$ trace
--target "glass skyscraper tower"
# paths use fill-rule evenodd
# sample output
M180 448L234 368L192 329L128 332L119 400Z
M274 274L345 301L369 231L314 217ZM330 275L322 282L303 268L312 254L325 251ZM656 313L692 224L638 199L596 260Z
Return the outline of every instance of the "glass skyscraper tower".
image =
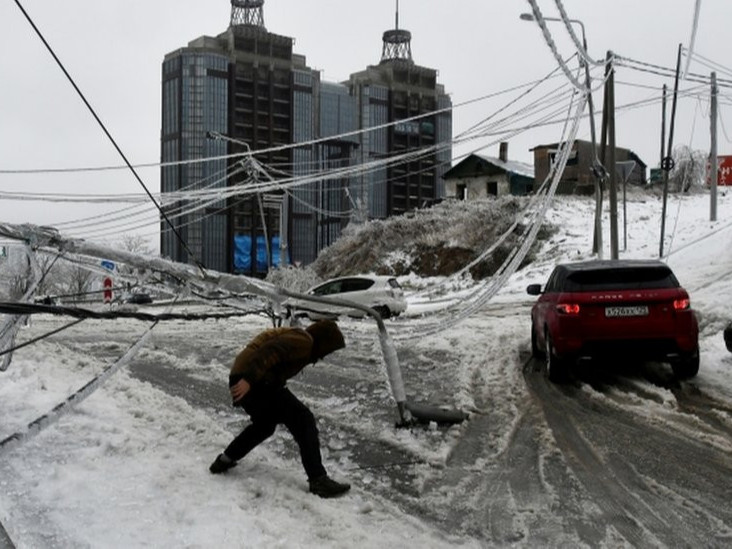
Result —
M308 264L316 258L319 251L336 240L349 220L385 217L428 205L443 197L440 178L450 160L451 111L431 112L449 105L449 98L436 82L436 71L415 65L403 49L406 30L384 32L384 52L381 63L340 83L322 82L319 72L307 66L305 57L292 52L293 39L268 32L264 25L263 0L231 0L230 28L216 37L203 36L164 57L162 76L161 186L164 209L196 258L191 258L165 223L161 223L161 254L181 262L199 261L213 270L262 276L271 267L283 263ZM338 170L404 153L418 147L429 151L411 160L364 171L363 175L338 174ZM283 184L258 193L231 193L238 186L251 187L272 178ZM255 160L269 171L257 171L243 154L256 150ZM175 195L204 190L209 198L197 199L194 194ZM387 124L376 131L355 132ZM288 186L293 179L304 183Z

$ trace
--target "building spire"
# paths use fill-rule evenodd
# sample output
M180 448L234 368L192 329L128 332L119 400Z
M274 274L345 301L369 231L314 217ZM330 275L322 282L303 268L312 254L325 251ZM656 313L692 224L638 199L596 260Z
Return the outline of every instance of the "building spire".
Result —
M392 30L388 30L383 33L383 43L381 63L394 60L402 60L412 63L411 40L411 33L403 29L399 29L399 0L396 0L396 7L395 28Z
M231 20L230 24L232 27L242 25L265 28L264 23L263 10L264 0L231 0Z

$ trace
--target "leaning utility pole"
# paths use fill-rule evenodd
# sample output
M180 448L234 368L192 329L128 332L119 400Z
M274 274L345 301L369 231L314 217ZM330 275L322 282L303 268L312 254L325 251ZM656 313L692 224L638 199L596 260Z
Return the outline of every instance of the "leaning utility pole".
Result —
M717 221L717 194L718 172L717 139L717 99L718 93L716 72L711 72L711 111L710 116L711 120L710 124L711 128L711 144L710 165L709 169L710 177L710 221Z
M679 44L677 57L677 61L672 108L667 151L667 155L662 161L661 167L663 171L663 198L659 257L663 258L665 230L665 225L667 205L669 172L674 168L674 163L672 155L674 126L678 91L679 77L681 60L682 46L683 45Z

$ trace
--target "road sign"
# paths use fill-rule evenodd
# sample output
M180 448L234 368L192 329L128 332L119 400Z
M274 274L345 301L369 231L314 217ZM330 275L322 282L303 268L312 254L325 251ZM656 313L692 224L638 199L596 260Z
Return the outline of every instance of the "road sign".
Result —
M732 155L723 156L721 154L718 158L717 185L720 186L732 186ZM706 181L707 186L710 186L711 182L710 165L709 158L706 165L707 168Z
M107 260L101 260L101 266L106 269L110 271L114 271L115 269L115 263L111 261Z
M663 178L663 171L659 168L651 168L650 171L650 183L658 183L662 182Z
M112 290L113 282L110 277L105 277L103 283L104 290L103 295L104 303L110 303L112 300L113 294Z
M718 185L724 186L728 186L732 185L732 156L718 156Z

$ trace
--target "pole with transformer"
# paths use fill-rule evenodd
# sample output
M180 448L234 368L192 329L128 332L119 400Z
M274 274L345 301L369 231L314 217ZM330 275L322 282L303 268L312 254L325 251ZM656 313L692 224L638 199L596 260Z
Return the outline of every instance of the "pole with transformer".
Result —
M710 175L710 221L717 221L717 204L718 166L717 135L717 106L718 93L716 72L711 72L711 100L710 123L711 135L710 148L711 148L709 173Z
M659 252L659 257L663 257L664 248L665 228L666 215L668 196L669 173L674 167L674 161L672 155L674 126L676 110L681 59L682 45L679 43L677 58L677 62L674 87L674 93L672 103L671 119L670 123L668 145L666 150L668 155L663 158L661 166L663 173L663 198Z

